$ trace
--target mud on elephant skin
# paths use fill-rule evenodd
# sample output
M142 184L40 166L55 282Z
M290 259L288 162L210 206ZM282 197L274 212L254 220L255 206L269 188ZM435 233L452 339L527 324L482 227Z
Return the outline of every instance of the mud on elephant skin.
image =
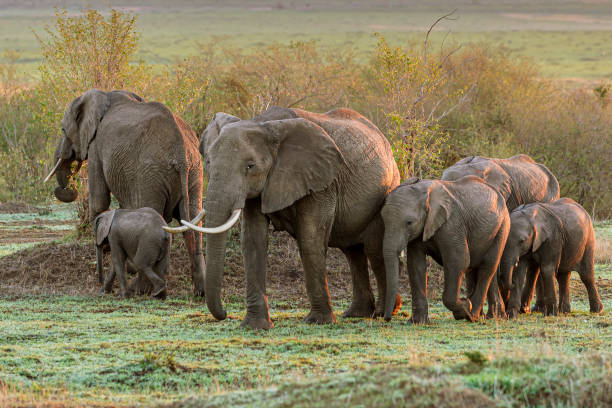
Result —
M62 121L62 137L59 141L54 156L55 165L47 179L55 174L58 185L55 191L57 199L66 202L73 201L78 197L71 180L75 173L74 162L77 168L84 162L88 162L89 217L91 222L101 213L109 208L111 193L118 199L121 208L130 209L149 207L155 210L168 222L174 219L193 219L201 210L201 200L203 176L197 136L182 119L157 102L146 102L136 94L124 91L114 91L108 92L92 89L72 101L64 114ZM184 228L184 236L191 259L191 271L195 295L204 296L204 263L200 233ZM142 284L139 290L145 290L148 280L140 273L138 282Z
M501 285L510 290L508 312L511 317L516 317L521 310L528 311L536 279L542 282L543 290L541 301L545 315L555 315L559 312L570 313L569 279L571 271L577 271L587 290L591 313L600 313L603 309L594 276L594 264L595 234L590 217L584 208L570 198L562 198L550 203L536 203L520 206L511 213L511 231L502 258L500 269ZM559 302L557 306L554 280L556 276L559 288Z
M426 180L412 179L402 184L389 195L381 212L385 228L383 246L386 267L387 293L384 320L390 320L394 309L393 293L397 292L400 252L405 249L412 297L412 323L428 323L427 278L426 255L430 256L444 268L443 304L451 311L456 319L478 320L489 286L497 270L510 227L510 222L504 199L499 193L477 177L469 176L455 181ZM459 299L461 283L464 276L474 281L467 299Z
M158 298L166 298L166 286L165 279L167 275L171 243L171 235L162 228L167 225L161 216L153 209L146 207L137 210L121 209L106 211L96 217L93 223L93 230L96 244L97 270L99 282L103 285L101 291L107 293L111 292L115 276L119 282L121 298L133 294L128 290L126 276L126 269L129 263L131 269L146 276L152 287L151 296ZM110 270L104 279L103 268L103 246L110 246L112 261Z
M203 232L210 233L228 229L231 224L227 219L242 212L241 237L247 284L247 313L242 325L254 328L273 328L269 313L266 294L266 262L269 222L278 230L288 231L297 241L304 270L311 309L305 321L311 323L330 323L336 320L331 307L326 274L326 255L328 246L341 248L349 263L353 281L353 299L345 317L367 317L382 313L385 294L385 281L382 242L383 227L379 212L386 196L399 182L399 174L388 140L368 119L350 109L338 109L322 114L293 109L273 107L254 119L245 120L223 113L217 113L201 137L200 150L203 155L208 182L205 225ZM209 310L218 320L227 317L220 300L227 234L222 232L208 235L206 251L207 260L206 291ZM378 301L375 303L368 275L368 263L372 266L378 285Z

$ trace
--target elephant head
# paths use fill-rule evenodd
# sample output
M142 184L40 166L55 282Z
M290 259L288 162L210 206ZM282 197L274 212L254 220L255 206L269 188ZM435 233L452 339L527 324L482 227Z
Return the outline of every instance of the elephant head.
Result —
M385 228L383 244L383 250L385 262L387 287L385 303L385 320L391 319L395 306L396 293L398 293L398 278L399 268L398 259L401 251L412 241L419 238L424 242L430 240L436 232L447 220L451 214L453 196L440 181L420 180L413 178L398 187L388 196L381 212Z
M333 182L343 161L342 155L334 141L322 128L311 122L300 118L264 121L242 120L227 114L218 113L203 133L200 146L208 179L205 207L206 214L205 227L199 231L218 234L208 236L206 246L207 267L205 290L208 308L217 319L222 320L227 316L220 299L227 231L239 216L239 212L245 205L246 200L260 198L261 210L264 214L278 211L288 207L301 198L313 192L322 191ZM221 228L212 228L222 224Z
M511 225L510 232L500 262L500 275L499 280L503 289L507 291L511 289L514 269L518 266L520 258L530 252L536 252L546 240L548 238L547 229L543 224L545 222L538 213L539 211L536 205L522 205L518 207L510 213Z
M111 96L118 95L139 102L145 102L141 97L131 92L121 91L104 92L93 88L72 101L65 113L61 122L62 128L62 136L56 148L54 155L54 167L45 180L47 182L55 173L58 184L54 195L62 202L72 202L77 198L78 194L71 180L88 156L89 147L96 136L97 129L104 115L110 106ZM76 161L77 165L74 171L72 165Z

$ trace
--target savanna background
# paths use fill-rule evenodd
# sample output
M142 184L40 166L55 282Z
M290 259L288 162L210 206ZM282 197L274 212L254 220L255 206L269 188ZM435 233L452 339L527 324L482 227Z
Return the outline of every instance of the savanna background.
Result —
M0 406L123 406L164 404L174 406L343 406L349 403L366 406L413 404L424 406L609 406L612 402L612 318L612 159L612 4L604 1L351 1L156 1L0 1L0 364ZM274 234L270 245L268 294L275 328L265 333L240 330L245 291L238 231L234 227L228 247L224 293L230 320L216 323L201 301L191 298L186 253L181 237L174 240L169 283L171 297L165 302L97 296L94 248L86 221L86 166L81 170L80 199L74 206L52 201L53 183L41 183L51 167L63 112L70 101L89 88L132 90L147 99L161 101L183 117L199 135L215 112L222 111L247 119L274 104L323 111L346 105L368 116L388 136L403 177L435 177L462 156L477 154L501 158L524 152L550 167L560 182L561 194L578 200L594 218L597 237L596 276L605 309L603 315L589 315L585 291L578 278L572 278L572 314L556 317L522 316L516 321L456 322L441 303L440 270L432 265L430 283L431 325L409 326L410 298L406 276L402 278L403 309L394 321L340 319L338 325L313 327L301 323L308 306L297 249L285 233ZM348 306L350 284L348 268L340 251L330 250L328 265L331 295L337 312Z

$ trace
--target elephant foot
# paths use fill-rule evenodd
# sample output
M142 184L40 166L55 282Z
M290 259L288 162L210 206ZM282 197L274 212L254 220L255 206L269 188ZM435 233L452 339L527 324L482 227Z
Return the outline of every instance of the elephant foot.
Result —
M511 308L507 310L507 318L510 319L517 319L519 312L518 308Z
M265 318L247 315L241 323L241 328L248 328L256 330L268 330L273 328L274 324L269 318Z
M335 315L331 311L327 313L315 313L312 310L304 320L305 323L314 324L327 324L336 323Z
M384 299L380 298L377 300L376 305L375 311L373 317L377 318L378 317L383 317L384 315ZM402 304L401 296L397 293L394 309L392 313L392 316L394 316L398 313L401 308Z
M596 301L592 302L590 302L590 312L593 313L601 313L603 310L603 306L602 302L598 299Z
M452 311L453 315L456 320L460 320L465 319L469 321L474 322L478 320L480 313L473 315L472 312L472 303L468 298L464 298L462 301L457 304L457 308Z
M348 309L343 313L342 318L368 318L373 317L377 311L372 301L366 302L357 302L353 301ZM384 314L384 307L383 310L381 314Z
M543 312L545 311L545 307L543 303L539 302L536 301L535 305L531 308L531 312Z
M570 313L571 311L571 307L569 302L560 302L558 309L560 313Z
M558 308L556 304L547 304L549 305L544 305L544 307L543 314L546 316L554 316L558 315Z
M161 300L165 300L167 296L167 291L165 286L162 287L162 288L156 291L153 292L151 296L154 298Z
M205 299L205 295L204 286L203 284L195 284L194 289L194 297L199 298Z
M428 313L421 313L413 311L413 315L409 318L409 322L412 324L428 324L431 322L430 321L428 317Z
M485 317L486 319L490 319L497 318L506 319L507 317L506 311L504 309L503 305L499 304L501 305L497 305L494 307L490 306Z

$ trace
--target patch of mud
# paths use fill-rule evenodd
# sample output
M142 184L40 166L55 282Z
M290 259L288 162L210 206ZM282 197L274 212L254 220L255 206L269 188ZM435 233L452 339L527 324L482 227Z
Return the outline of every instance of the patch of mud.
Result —
M42 207L38 207L30 204L17 202L2 202L0 205L0 213L16 214L17 213L34 213L45 214L51 211L49 208Z
M67 244L46 243L0 258L0 295L25 294L52 294L93 295L98 292L99 286L96 275L95 256L95 248L92 242L76 242ZM267 290L269 299L275 303L277 309L303 307L309 306L304 279L304 274L295 240L285 233L278 232L270 234L268 261ZM244 299L246 292L246 282L238 232L234 229L229 239L226 253L224 282L222 296L228 300ZM180 235L174 240L169 268L168 285L169 296L188 295L192 293L190 262L183 239ZM352 287L349 267L341 250L330 248L327 257L328 283L332 301L350 301L352 294ZM430 298L437 296L441 275L434 271L430 275ZM409 289L407 275L403 272L400 279L400 286L404 303L408 300ZM104 263L106 272L110 264L110 254L106 254ZM376 294L376 286L371 272L372 291ZM40 235L43 231L35 231Z

